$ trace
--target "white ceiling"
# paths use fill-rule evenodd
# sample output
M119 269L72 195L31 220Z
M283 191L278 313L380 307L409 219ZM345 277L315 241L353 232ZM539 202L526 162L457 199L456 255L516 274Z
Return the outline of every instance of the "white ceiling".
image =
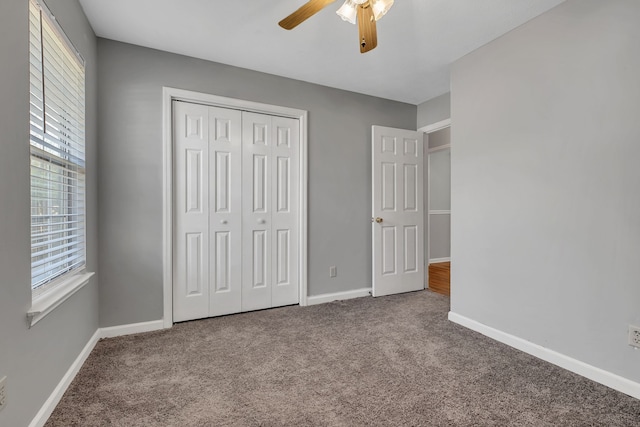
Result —
M343 1L338 0L290 32L276 25L280 20L304 4L306 0L79 0L98 36L111 39L347 90L414 104L418 104L449 91L449 66L455 60L559 4L565 0L397 0L389 12L378 23L378 47L367 54L359 54L357 27L341 20L335 13Z

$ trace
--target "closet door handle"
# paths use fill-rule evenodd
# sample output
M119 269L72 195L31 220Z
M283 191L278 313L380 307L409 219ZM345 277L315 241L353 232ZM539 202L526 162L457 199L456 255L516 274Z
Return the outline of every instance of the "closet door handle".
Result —
M227 220L221 220L220 223L224 225L225 224L227 224Z
M266 222L266 220L261 218L257 220L258 224L265 224Z

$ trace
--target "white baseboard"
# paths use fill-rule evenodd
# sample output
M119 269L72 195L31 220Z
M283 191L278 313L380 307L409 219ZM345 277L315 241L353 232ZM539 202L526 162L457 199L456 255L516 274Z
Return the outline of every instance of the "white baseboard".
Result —
M78 356L44 404L29 425L29 427L40 427L44 426L49 417L61 399L65 392L88 357L100 338L100 329L98 329L89 340Z
M334 293L330 293L313 296L309 296L307 299L307 304L308 306L331 302L338 300L345 300L355 298L363 297L371 295L371 288L363 288L359 289Z
M102 328L100 330L100 338L109 338L133 334L159 330L165 328L163 320L157 320L155 321L151 321L124 325Z
M582 376L621 392L640 400L640 383L635 382L620 376L588 364L544 347L507 333L485 325L461 315L457 314L453 312L449 312L448 319L453 322L480 333L486 336L524 352Z
M446 262L450 262L452 258L448 257L444 257L446 258L437 258L431 259L429 260L429 264L440 263Z

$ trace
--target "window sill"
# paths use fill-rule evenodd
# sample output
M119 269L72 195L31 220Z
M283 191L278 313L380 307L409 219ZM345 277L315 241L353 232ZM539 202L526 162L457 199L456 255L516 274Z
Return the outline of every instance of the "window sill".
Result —
M73 276L50 291L44 293L33 300L31 308L27 311L28 326L30 328L41 320L64 302L88 283L90 278L94 275L93 271L88 273L84 272Z

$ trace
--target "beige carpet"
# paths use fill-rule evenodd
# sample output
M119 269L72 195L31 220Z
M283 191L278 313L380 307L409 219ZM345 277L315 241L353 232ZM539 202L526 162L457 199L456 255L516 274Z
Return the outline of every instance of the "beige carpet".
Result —
M49 420L47 426L474 426L640 426L640 401L617 392L498 343L446 320L449 298L425 291L382 298L364 298L303 308L295 306L184 323L167 330L100 341Z

